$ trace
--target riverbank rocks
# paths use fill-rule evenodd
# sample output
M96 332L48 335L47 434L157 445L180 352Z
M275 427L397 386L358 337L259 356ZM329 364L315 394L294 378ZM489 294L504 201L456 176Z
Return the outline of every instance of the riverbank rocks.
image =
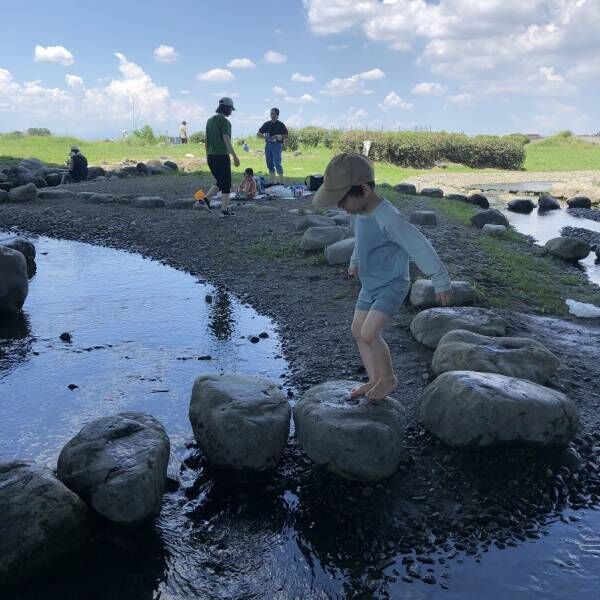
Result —
M210 374L197 378L193 387L189 411L189 417L196 441L210 463L219 467L257 471L273 469L279 462L289 434L291 409L285 396L276 383L266 379L256 378L240 374Z
M18 164L19 167L22 167L32 172L36 172L41 170L47 168L47 164L39 159L34 157L29 157L31 158L22 159Z
M0 245L4 246L19 252L25 256L28 280L32 278L36 271L35 259L36 257L36 250L34 244L22 238L15 237L15 238L0 239Z
M29 184L14 187L9 191L8 196L9 201L14 202L24 202L36 200L38 192L37 188L34 183L27 183Z
M395 185L393 189L398 192L400 193L407 194L416 195L417 191L415 185L408 183L400 183Z
M351 227L351 215L347 213L340 213L342 214L338 214L331 217L334 221L336 225L341 226Z
M311 214L303 217L296 225L296 231L303 232L312 227L335 227L336 225L335 221L331 218L326 216L320 215Z
M466 370L500 374L521 379L525 379L540 384L545 383L554 375L560 364L559 359L543 345L533 339L509 337L490 337L463 330L449 331L440 341L432 358L432 369L436 376L444 372Z
M170 451L170 442L163 426L152 415L136 412L125 412L97 419L84 426L78 434L66 444L59 456L57 472L60 480L99 514L112 522L122 525L137 525L151 519L159 513L164 492Z
M345 264L349 264L355 245L355 238L351 237L340 241L326 247L325 254L328 264L332 265Z
M320 250L324 250L326 247L351 236L351 232L349 228L337 226L326 226L324 227L312 227L306 230L300 243L300 249L305 252Z
M509 223L505 215L496 209L487 209L489 210L484 210L472 216L470 220L473 226L480 228L483 228L484 225L489 224L504 225L502 226L508 227Z
M475 193L468 196L467 201L469 203L481 207L479 208L488 209L490 205L487 197L479 193Z
M576 261L584 259L588 256L591 250L588 242L582 239L571 237L558 237L547 241L544 247L547 253L567 261Z
M476 449L518 443L565 447L579 429L579 417L575 404L562 393L531 382L502 375L469 371L450 371L441 375L425 389L421 405L420 418L425 428L445 443L455 448Z
M90 532L87 508L80 498L61 483L48 468L23 460L0 464L0 586L22 582L44 568L80 549L87 540Z
M165 200L160 197L152 197L140 196L132 200L132 205L138 208L161 208L165 207Z
M417 279L412 285L410 291L410 302L413 306L422 307L435 306L437 303L433 283L427 279ZM475 302L476 298L476 292L471 283L463 281L451 281L451 291L450 306L461 306Z
M524 214L528 214L532 212L535 208L535 204L529 199L515 199L508 202L507 209L513 212Z
M97 179L99 177L105 177L107 173L105 169L101 167L97 166L92 166L88 167L88 173L87 180L89 181Z
M91 196L89 193L77 194L84 202L94 204L102 204L100 205L109 204L113 204L117 203L117 199L114 195L110 194L100 193L91 193Z
M466 203L468 199L466 195L457 193L451 193L446 196L448 200L452 200L457 201L464 202Z
M443 196L443 190L439 188L432 187L428 187L426 188L422 188L420 191L420 195L425 196L438 198L442 198Z
M0 313L17 314L21 309L27 297L28 291L28 277L27 262L25 257L20 251L1 245L0 246Z
M406 423L405 411L401 403L388 397L379 402L368 402L365 397L350 400L351 390L359 384L349 381L331 381L310 388L293 409L296 436L301 447L314 462L343 477L363 481L377 481L388 477L394 473L403 454L403 445Z
M557 210L561 208L559 201L551 196L547 195L541 195L538 201L538 210L542 212L553 210Z
M460 329L494 337L505 336L507 323L493 311L476 307L463 307L451 308L445 307L427 309L417 314L411 323L410 327L413 337L419 342L432 349L436 348L442 337L450 331Z
M569 208L580 208L591 209L591 199L587 197L583 196L575 196L567 200L567 204Z
M9 196L8 195L8 191L6 191L2 189L0 189L0 204L1 204L7 201Z
M437 226L437 220L436 213L432 211L415 211L410 215L409 219L410 223L417 225L432 226Z
M496 237L500 237L507 232L507 227L503 225L485 224L482 229L482 232L485 234Z
M76 195L73 192L66 189L60 188L62 189L48 189L42 190L38 192L38 198L50 201L56 200L71 199Z

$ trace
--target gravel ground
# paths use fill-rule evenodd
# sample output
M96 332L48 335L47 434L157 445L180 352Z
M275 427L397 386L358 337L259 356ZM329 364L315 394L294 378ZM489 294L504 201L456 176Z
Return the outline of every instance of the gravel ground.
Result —
M584 430L567 451L540 452L526 448L474 454L451 451L430 437L417 423L420 397L429 380L432 352L414 341L408 328L414 311L406 306L386 333L400 381L396 396L406 406L409 422L406 458L397 473L384 484L366 488L325 475L310 465L292 439L276 481L301 488L306 523L317 520L330 529L331 545L365 543L398 551L437 551L478 553L488 544L515 545L530 537L540 537L539 529L549 517L569 505L579 507L600 503L600 394L598 390L600 329L596 326L528 314L528 307L515 305L519 312L501 311L510 324L509 333L529 336L543 342L561 358L562 365L550 385L569 393L581 410ZM291 382L299 392L311 385L329 379L362 379L363 370L349 331L358 285L345 277L345 267L331 267L291 250L290 241L299 239L293 228L298 217L288 214L288 209L309 206L307 201L283 201L278 212L258 215L249 208L240 208L234 218L222 219L204 210L137 209L127 205L89 205L72 199L0 205L0 231L13 227L25 232L86 242L133 251L174 266L228 290L263 313L274 317L279 326L285 355L291 366ZM438 228L423 228L456 279L477 281L486 259L479 246L479 231L451 222L438 213ZM169 199L188 198L203 182L194 175L117 180L72 186L70 190L160 196ZM414 196L400 210L435 209L434 200ZM282 258L273 258L272 249L281 249ZM367 515L371 506L377 513Z

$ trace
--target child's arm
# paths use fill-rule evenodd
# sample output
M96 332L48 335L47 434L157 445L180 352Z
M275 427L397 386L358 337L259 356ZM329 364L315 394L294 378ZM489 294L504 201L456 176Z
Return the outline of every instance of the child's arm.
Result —
M440 294L451 289L450 281L447 269L439 258L436 252L428 240L416 227L409 223L395 210L391 210L384 213L378 212L376 216L378 224L388 239L403 247L422 272L431 277L435 293Z
M349 275L353 276L357 274L358 270L358 257L357 252L356 241L355 242L354 248L350 260L348 271ZM356 240L356 235L355 222L355 218L353 215L351 218L351 227L354 234Z
M254 198L255 198L257 194L257 189L256 182L253 177L250 181L248 193L249 198L253 199Z

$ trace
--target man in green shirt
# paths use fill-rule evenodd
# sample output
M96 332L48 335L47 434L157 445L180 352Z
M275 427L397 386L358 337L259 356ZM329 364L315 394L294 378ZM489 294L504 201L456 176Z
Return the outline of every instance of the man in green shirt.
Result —
M231 188L231 169L230 154L233 158L234 165L238 167L240 163L232 144L231 137L231 122L227 119L235 109L232 98L224 97L219 100L219 104L215 115L209 118L206 125L206 149L208 166L216 181L208 192L205 201L207 206L210 210L210 200L217 192L221 190L222 210L222 217L233 216L233 212L229 210L229 203Z

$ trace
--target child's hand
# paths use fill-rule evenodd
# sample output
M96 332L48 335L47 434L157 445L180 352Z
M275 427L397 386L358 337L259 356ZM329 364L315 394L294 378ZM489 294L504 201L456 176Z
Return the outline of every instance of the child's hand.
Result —
M442 292L436 294L436 300L439 304L443 306L447 306L449 303L451 299L451 295L452 295L450 290Z
M348 268L348 273L349 277L356 277L358 274L358 268L351 265Z

